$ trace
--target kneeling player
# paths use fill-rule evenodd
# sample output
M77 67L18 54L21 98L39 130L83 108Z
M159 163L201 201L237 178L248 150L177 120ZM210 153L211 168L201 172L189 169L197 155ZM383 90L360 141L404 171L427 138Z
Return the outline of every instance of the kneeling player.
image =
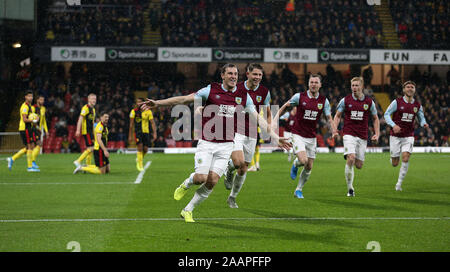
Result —
M109 153L106 147L108 139L108 131L107 124L109 119L109 115L105 112L103 112L100 117L100 121L95 128L95 134L94 153L95 165L81 166L77 167L74 173L78 173L80 171L85 171L94 174L102 174L109 173L110 171L109 157Z

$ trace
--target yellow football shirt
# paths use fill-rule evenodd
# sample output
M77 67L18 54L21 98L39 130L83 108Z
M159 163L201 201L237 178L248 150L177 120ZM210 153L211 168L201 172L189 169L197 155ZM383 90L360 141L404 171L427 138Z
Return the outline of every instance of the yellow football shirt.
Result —
M95 108L90 107L88 104L85 104L81 110L80 115L84 117L83 119L82 126L82 135L85 135L92 132L94 128L95 116Z
M96 125L95 129L95 133L94 137L95 139L94 146L94 150L99 150L100 148L99 144L97 140L97 134L101 134L102 136L101 138L103 143L105 147L107 146L108 136L108 128L103 126L102 122L100 122Z
M25 102L21 105L20 110L20 118L19 127L19 131L25 131L25 129L31 128L31 123L25 123L23 119L23 114L27 114L27 118L31 112L32 114L32 107L26 102Z

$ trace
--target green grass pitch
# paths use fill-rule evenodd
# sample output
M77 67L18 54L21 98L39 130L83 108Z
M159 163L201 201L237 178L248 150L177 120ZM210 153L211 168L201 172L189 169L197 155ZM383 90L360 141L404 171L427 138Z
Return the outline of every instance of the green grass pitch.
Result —
M6 155L1 155L0 180L0 251L46 251L69 252L68 243L74 240L82 252L101 251L224 252L261 252L336 251L369 252L368 243L375 240L381 251L450 251L450 171L448 154L412 154L410 167L401 193L394 190L399 168L390 167L388 154L367 154L363 170L355 170L355 198L347 198L344 174L344 160L341 154L318 154L309 180L304 189L305 199L294 199L293 194L297 182L289 178L290 164L285 153L261 154L261 171L248 173L246 182L237 200L240 209L230 209L225 202L229 193L225 188L222 178L208 199L194 210L195 223L187 224L179 217L179 213L192 197L195 187L180 201L173 200L173 191L194 170L193 154L173 155L160 154L148 154L144 160L152 162L140 184L134 184L138 174L135 167L135 155L112 154L110 159L112 171L109 175L73 174L73 161L78 154L45 154L38 157L41 173L27 173L25 156L16 161L11 172L7 168Z

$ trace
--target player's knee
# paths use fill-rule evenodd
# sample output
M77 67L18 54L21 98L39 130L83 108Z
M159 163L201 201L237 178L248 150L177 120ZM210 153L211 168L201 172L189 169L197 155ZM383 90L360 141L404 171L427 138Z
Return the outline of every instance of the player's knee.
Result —
M202 184L207 182L208 176L209 175L201 174L195 174L193 179L195 184Z
M402 162L406 163L409 162L410 154L405 152L405 153L402 154Z
M363 162L362 161L358 161L358 159L355 163L355 167L358 169L362 169L363 165Z
M347 160L347 164L352 165L356 164L355 163L355 154L347 154L346 157Z
M396 158L391 158L391 165L394 167L398 166L399 162L399 158L398 157Z

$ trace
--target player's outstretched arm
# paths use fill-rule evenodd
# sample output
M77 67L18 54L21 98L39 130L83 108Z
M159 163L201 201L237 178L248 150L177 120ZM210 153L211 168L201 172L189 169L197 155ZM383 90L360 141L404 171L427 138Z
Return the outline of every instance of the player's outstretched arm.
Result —
M194 97L195 93L194 93L184 96L177 96L161 100L156 100L148 99L144 102L137 104L144 110L151 109L155 109L159 107L170 106L182 104L189 104L194 102Z
M290 106L291 106L290 101L288 101L281 107L273 118L272 122L271 123L271 128L273 129L277 128L275 127L278 123L279 125L279 120L280 116L282 116L286 109L287 108Z
M292 147L292 145L286 138L280 137L272 130L265 119L255 111L250 113L250 115L251 119L256 120L261 128L262 129L267 131L270 135L277 143L281 148L288 150Z

